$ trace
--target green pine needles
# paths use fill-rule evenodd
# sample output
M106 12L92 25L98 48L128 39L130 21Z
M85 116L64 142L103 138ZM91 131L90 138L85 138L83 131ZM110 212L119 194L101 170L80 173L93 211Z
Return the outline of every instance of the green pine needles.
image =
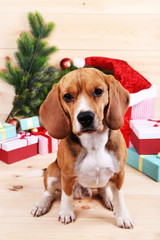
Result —
M48 37L55 25L51 22L46 25L40 13L35 12L35 14L31 13L28 14L28 19L30 25L31 33L23 32L18 40L17 39L18 50L15 54L15 56L17 63L16 67L9 61L6 62L6 72L0 71L0 78L8 83L13 85L15 89L15 97L13 103L13 107L8 117L21 116L29 117L34 115L38 115L40 106L46 97L48 93L51 89L53 84L59 81L61 77L62 73L57 69L51 66L48 66L47 62L50 55L58 49L54 46L49 48L47 42L43 40Z

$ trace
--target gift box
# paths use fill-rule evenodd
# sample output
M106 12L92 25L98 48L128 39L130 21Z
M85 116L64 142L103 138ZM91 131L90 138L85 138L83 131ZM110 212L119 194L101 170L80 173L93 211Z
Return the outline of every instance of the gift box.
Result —
M127 164L133 167L142 172L146 175L157 181L157 182L160 181L160 157L159 159L158 155L140 155L136 152L135 148L131 147L133 148L128 148L128 155Z
M16 127L10 124L4 122L0 122L0 142L1 140L10 139L16 137Z
M155 120L149 119L147 120L132 120L130 121L131 133L130 138L131 136L131 141L133 145L138 153L139 154L158 154L156 153L160 152L160 120Z
M20 126L22 131L27 130L39 127L40 126L39 123L39 118L36 116L34 116L34 117L22 119L20 119Z
M0 160L1 160L6 163L9 164L22 160L29 157L33 156L37 154L37 148L38 138L35 136L30 135L32 134L28 134L23 132L19 134L15 138L8 140L0 141Z
M124 126L121 130L126 142L128 148L130 145L130 119L144 119L153 118L154 116L155 99L157 94L155 86L153 85L139 73L130 66L127 62L122 60L103 57L91 56L93 57L88 57L84 59L82 58L75 58L73 61L74 66L78 68L87 67L93 67L97 68L107 74L112 74L115 78L115 79L119 81L123 87L129 91L130 95L130 106L124 118Z
M31 134L36 135L38 138L38 153L42 155L45 155L50 153L57 152L58 148L58 144L59 142L58 140L51 137L43 127L39 127L37 132L33 132L32 130Z

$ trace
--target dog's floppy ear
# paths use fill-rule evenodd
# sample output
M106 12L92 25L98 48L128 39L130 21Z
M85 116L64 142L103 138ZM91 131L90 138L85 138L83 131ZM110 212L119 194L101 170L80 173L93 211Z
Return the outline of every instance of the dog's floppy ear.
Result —
M123 118L125 114L128 109L130 100L130 96L128 91L122 87L122 86L112 75L108 75L107 77L106 75L106 82L108 86L109 90L109 101L107 106L107 110L105 114L105 119L107 126L111 129L115 130L119 129L123 126L124 122L124 120Z
M40 111L40 116L43 123L46 129L51 136L58 139L62 139L68 136L71 130L71 126L70 121L63 109L63 108L60 101L59 94L59 90L58 84L54 84L52 89L49 93L47 97L41 106Z

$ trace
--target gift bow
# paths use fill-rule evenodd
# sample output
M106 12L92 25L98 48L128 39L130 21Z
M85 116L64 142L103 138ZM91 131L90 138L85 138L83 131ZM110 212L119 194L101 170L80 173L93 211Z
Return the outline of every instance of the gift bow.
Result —
M3 128L8 126L10 124L6 123L0 123L0 128Z
M155 127L159 127L160 125L159 126L160 120L147 119L149 120L148 121L154 122L156 123L152 126Z
M29 140L25 137L30 136L32 135L29 133L24 132L20 132L17 137L12 139L7 140L3 141L6 143L7 142L11 142L11 141L25 139L27 142L27 147L28 145ZM2 146L3 142L0 143L0 148L2 148Z
M23 132L21 132L19 133L21 137L18 139L22 140L20 139L25 139L27 142L27 146L28 144L28 140L29 139L25 138L32 135L29 133Z
M50 136L46 135L46 131L44 127L39 127L37 128L38 132L31 131L32 134L35 135L40 135L47 138L48 140L48 153L52 153L52 138Z
M6 123L0 123L0 129L2 129L10 124Z
M37 128L38 132L31 131L32 134L35 135L41 135L46 133L46 131L44 127L39 127Z

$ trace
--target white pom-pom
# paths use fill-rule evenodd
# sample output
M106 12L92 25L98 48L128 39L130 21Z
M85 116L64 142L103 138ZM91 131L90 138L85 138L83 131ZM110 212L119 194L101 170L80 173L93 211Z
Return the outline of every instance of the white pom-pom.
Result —
M83 58L77 58L73 59L73 65L78 68L83 68L85 65L85 59Z

